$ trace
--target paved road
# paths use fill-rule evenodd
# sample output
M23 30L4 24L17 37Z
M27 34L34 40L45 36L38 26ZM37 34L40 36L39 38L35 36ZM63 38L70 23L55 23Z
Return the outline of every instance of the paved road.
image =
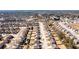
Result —
M48 47L46 39L47 39L46 36L46 32L47 32L42 22L39 22L40 31L41 35L42 40L43 38L43 43L42 47L43 49L47 49Z
M73 31L71 30L73 29L70 29L67 27L61 22L59 22L59 26L60 25L68 31L79 40L79 35L77 34Z
M18 43L22 41L22 37L25 35L23 34L27 32L24 31L26 31L26 27L22 27L18 34L15 36L15 39L14 37L9 45L8 43L6 48L11 48L9 49L15 48L20 44Z

